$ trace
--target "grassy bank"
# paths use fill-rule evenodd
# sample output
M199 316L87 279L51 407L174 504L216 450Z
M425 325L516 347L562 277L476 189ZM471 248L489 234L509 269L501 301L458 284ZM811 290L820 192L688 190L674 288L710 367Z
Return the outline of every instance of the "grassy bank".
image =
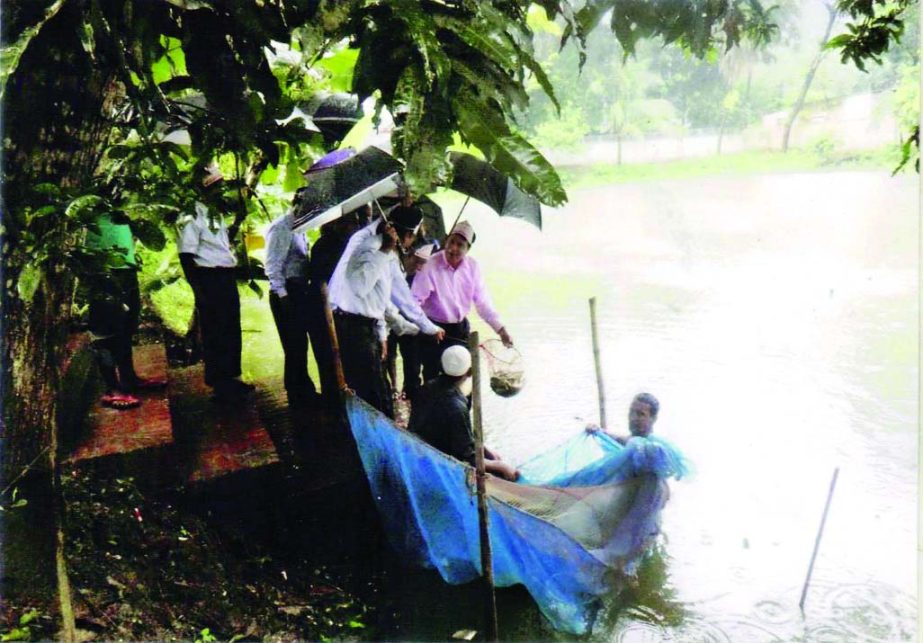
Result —
M764 173L802 171L819 171L837 169L880 170L892 171L899 164L899 151L895 145L874 150L854 152L836 152L812 150L792 150L787 153L772 151L754 151L664 162L615 165L608 164L562 167L557 169L567 190L573 190L601 185L644 181L685 179L719 175L742 175Z

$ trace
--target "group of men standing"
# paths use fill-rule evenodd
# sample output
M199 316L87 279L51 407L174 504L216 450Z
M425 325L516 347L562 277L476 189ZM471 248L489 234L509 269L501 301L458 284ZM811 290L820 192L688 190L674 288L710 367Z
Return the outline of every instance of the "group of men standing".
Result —
M470 331L466 316L473 305L505 342L512 342L492 306L476 261L466 256L475 235L469 223L459 222L448 236L445 250L432 251L436 244L423 239L420 230L424 214L414 205L400 205L370 221L368 206L324 226L320 237L309 252L304 234L293 233L297 196L291 210L274 220L268 229L265 267L271 290L270 300L285 355L285 385L291 402L318 400L307 370L307 337L313 345L325 395L335 392L329 342L320 290L321 284L329 283L329 304L333 314L345 380L357 395L390 417L394 417L394 389L387 375L389 336L392 352L399 345L405 359L405 391L412 398L423 382L439 374L442 351L450 345L466 344ZM337 238L338 244L324 243L327 238Z
M310 249L305 233L294 230L302 193L298 191L291 208L272 222L266 234L265 272L269 282L269 301L284 353L284 383L290 404L309 407L336 402L338 391L322 287L327 284L346 383L355 393L390 417L394 417L392 381L387 378L388 336L405 357L404 391L411 400L424 383L440 374L443 349L455 345L466 345L470 331L467 316L473 306L507 345L513 342L490 301L479 266L468 254L476 235L470 223L461 221L450 232L442 249L419 233L424 215L418 206L402 204L374 218L368 204L321 227L321 235ZM193 291L202 337L205 380L219 401L239 399L253 387L241 381L240 303L236 283L237 260L222 215L198 200L193 211L178 219L177 240L180 263ZM203 202L220 189L223 178L216 168L205 174ZM320 393L308 373L308 344L313 348L321 380Z
M400 347L404 360L404 392L413 405L408 428L444 452L473 465L474 447L469 408L471 364L468 315L473 307L508 347L513 341L492 304L478 263L468 254L477 237L473 228L466 220L454 225L443 245L420 234L423 212L414 205L400 205L374 218L368 204L323 226L319 237L310 249L305 234L294 229L302 192L298 191L290 209L271 223L266 234L265 272L270 284L269 302L284 352L284 385L291 405L312 407L337 402L339 393L326 307L332 311L346 384L360 397L392 419L396 375L386 378L388 352ZM216 198L223 178L216 168L205 175L203 200L177 221L177 244L181 266L193 291L202 337L205 379L218 401L238 401L254 387L241 381L240 303L236 277L237 260ZM130 340L136 315L129 304L117 307L129 311L128 321L114 329L100 322L91 325L99 345L108 389L103 401L114 408L129 408L140 403L124 393L135 388L162 386L163 382L139 379L131 366ZM643 393L633 401L630 417L632 435L647 435L652 427L659 406L654 397ZM519 472L485 447L486 470L509 480L517 480ZM322 393L318 392L308 373L309 337L319 369ZM101 313L106 291L101 289L90 318L109 319L112 315ZM131 248L125 248L126 266L137 283ZM99 240L99 246L126 244L106 238ZM110 225L101 229L107 234L117 229Z

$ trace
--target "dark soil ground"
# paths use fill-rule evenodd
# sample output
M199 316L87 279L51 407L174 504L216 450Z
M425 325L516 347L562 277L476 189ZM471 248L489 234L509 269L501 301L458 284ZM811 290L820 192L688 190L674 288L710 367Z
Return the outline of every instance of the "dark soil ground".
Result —
M359 640L376 638L376 613L365 606L377 593L373 575L357 574L362 565L344 558L335 548L318 547L312 552L267 535L267 525L250 524L245 516L231 517L170 492L148 497L130 477L106 480L73 468L65 474L62 483L67 508L65 541L77 626L83 640ZM33 587L2 599L2 640L44 640L56 638L57 605L50 587Z

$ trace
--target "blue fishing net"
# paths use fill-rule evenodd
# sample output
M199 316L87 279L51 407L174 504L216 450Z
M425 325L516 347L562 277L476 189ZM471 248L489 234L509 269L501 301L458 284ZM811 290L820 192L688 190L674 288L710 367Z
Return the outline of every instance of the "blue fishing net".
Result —
M614 591L620 572L629 574L658 531L660 511L669 496L664 476L682 474L685 469L681 454L662 440L624 448L604 433L582 434L524 465L526 483L513 483L489 475L487 479L489 529L496 586L524 585L554 628L578 635L590 631L601 597ZM440 452L412 434L395 426L389 419L355 396L348 396L347 407L350 424L390 544L409 563L437 570L446 582L458 585L481 576L477 503L473 468Z
M590 433L583 431L562 444L520 465L521 483L555 486L586 486L616 483L644 473L651 473L661 478L682 478L689 474L689 465L680 451L668 441L658 436L634 437L623 446L607 433L600 431Z

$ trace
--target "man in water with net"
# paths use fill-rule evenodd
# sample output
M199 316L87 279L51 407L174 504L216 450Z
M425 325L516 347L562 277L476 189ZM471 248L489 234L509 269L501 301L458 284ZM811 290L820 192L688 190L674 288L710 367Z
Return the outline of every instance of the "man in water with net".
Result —
M653 430L659 410L659 401L651 393L642 392L633 398L629 411L629 427L630 435L626 436L606 432L623 446L633 437L649 437ZM589 425L586 430L589 434L603 429L597 425Z
M408 429L439 450L473 466L475 465L475 446L469 408L466 395L470 390L471 364L472 360L470 352L466 347L455 345L444 350L441 357L442 374L426 383L420 392L412 408ZM485 446L484 450L485 468L487 472L510 481L518 480L519 473L515 467L503 461Z

